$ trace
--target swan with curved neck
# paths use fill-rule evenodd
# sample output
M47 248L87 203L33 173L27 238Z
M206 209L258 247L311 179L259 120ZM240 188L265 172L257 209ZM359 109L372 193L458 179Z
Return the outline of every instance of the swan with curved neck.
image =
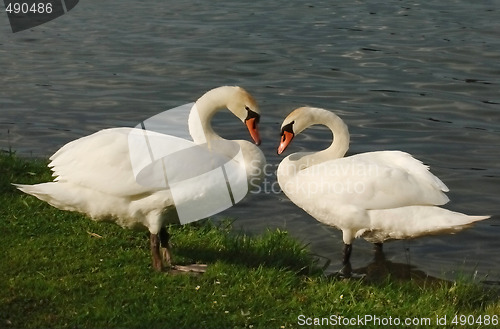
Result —
M257 126L260 116L258 107L256 101L250 94L240 87L236 86L223 86L212 90L206 93L197 100L190 113L188 122L190 134L194 142L198 144L204 143L208 140L223 139L212 129L211 120L215 114L222 109L226 108L242 121L246 125L249 132L256 145L260 145L261 141Z
M454 233L477 221L489 218L489 216L470 216L437 207L448 202L448 197L443 193L449 190L440 179L430 173L427 167L407 153L399 151L386 151L370 152L344 157L349 147L349 135L348 128L338 116L331 112L320 108L302 107L291 112L284 120L281 129L281 139L278 149L278 154L282 153L290 144L294 137L310 126L317 124L325 125L332 131L334 138L332 144L325 150L318 152L304 152L294 153L282 160L277 171L279 185L289 199L319 221L343 231L344 252L343 265L349 265L353 239L361 237L381 248L383 242L393 239L407 239L431 234Z
M16 185L21 191L35 196L59 209L80 212L88 215L94 220L106 220L115 222L125 228L148 228L150 235L153 266L156 270L161 270L163 265L170 266L169 236L165 226L170 223L175 223L179 221L171 188L160 188L137 183L130 158L129 138L131 134L143 135L144 131L136 128L112 128L99 131L66 144L53 155L49 164L55 176L54 181L35 185ZM210 120L217 111L227 108L246 125L255 144L260 145L260 138L257 125L260 117L258 106L252 96L241 87L225 86L208 91L193 105L188 122L190 133L195 143L200 144L223 139L212 130ZM240 166L245 166L248 175L256 175L260 172L257 167L264 165L265 159L258 147L244 140L234 141L240 145L244 161ZM189 190L183 191L184 198L192 198L195 202L202 201L204 196L210 193L210 186L199 186L196 191ZM181 172L184 164L179 162ZM247 176L249 181L255 177Z

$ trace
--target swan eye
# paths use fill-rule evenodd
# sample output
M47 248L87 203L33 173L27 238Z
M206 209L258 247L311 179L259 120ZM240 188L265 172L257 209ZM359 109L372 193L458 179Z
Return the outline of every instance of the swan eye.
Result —
M281 131L281 135L284 136L284 133L285 131L290 133L294 134L293 128L293 124L296 122L293 121L287 124L288 125L283 126Z
M245 106L245 108L247 111L247 116L245 120L245 121L253 118L254 120L255 118L255 123L259 123L260 117L261 116L257 113L253 111L247 106Z

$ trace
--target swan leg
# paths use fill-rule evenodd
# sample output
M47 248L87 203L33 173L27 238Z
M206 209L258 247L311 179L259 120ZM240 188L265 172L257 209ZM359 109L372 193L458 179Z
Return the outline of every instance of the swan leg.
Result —
M158 234L156 234L150 233L150 244L152 256L152 262L153 268L157 271L161 271L162 269L162 262L160 252L160 239Z
M343 265L348 265L346 264L350 263L350 258L352 251L352 244L344 244L343 255Z
M165 227L162 227L158 235L159 235L160 243L161 249L160 247L161 258L164 266L167 267L171 267L171 257L169 239L170 241L170 235Z
M374 248L375 254L383 253L383 243L374 243Z
M365 277L365 274L359 274L355 272L353 272L352 267L350 261L350 256L352 252L352 244L348 244L344 243L343 256L343 266L339 273L339 277L346 279L361 279Z
M383 250L383 243L374 243L374 249L375 255L374 257L376 262L382 262L385 260L385 256Z
M348 244L344 243L343 256L343 266L341 270L339 272L339 276L342 278L351 278L352 274L352 269L350 261L350 257L352 250L352 244Z

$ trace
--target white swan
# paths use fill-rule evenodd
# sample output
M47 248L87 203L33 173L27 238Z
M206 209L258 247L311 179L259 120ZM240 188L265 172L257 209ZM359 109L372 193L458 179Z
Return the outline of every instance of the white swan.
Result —
M320 124L327 126L335 136L330 147L320 152L302 152L291 154L280 163L277 172L277 176L280 187L289 199L319 221L342 230L344 246L343 264L348 266L354 238L361 237L381 248L384 241L392 239L408 239L430 234L453 233L466 227L473 222L489 218L489 216L470 216L437 207L448 202L448 197L443 193L449 190L442 181L428 171L427 167L407 153L399 151L388 151L370 152L344 157L349 147L349 135L348 128L340 118L332 112L318 108L302 107L291 112L284 120L281 129L281 140L278 150L278 155L283 152L295 136L311 125Z
M35 196L59 209L85 213L95 220L109 220L128 228L148 228L150 235L153 266L156 270L161 270L163 265L170 266L170 253L168 249L169 234L164 226L169 223L178 223L179 219L171 188L168 184L164 186L160 184L141 184L134 173L133 162L134 156L131 152L131 136L141 136L158 137L164 148L178 148L179 143L190 143L208 146L207 150L212 151L213 146L225 141L224 146L237 145L241 151L243 160L232 164L238 166L247 173L246 177L249 181L261 174L266 159L260 149L251 143L243 140L227 141L215 133L210 122L215 113L220 110L226 108L245 123L255 144L260 145L260 138L257 126L260 116L257 104L252 96L241 87L223 86L209 91L197 100L189 114L189 131L195 143L135 128L115 128L102 130L66 144L53 155L49 164L55 177L54 181L35 185L24 185L14 184L22 191ZM181 202L192 200L202 207L204 198L214 194L211 184L212 175L207 181L195 181L195 187L176 187L181 193ZM173 163L177 174L189 174L188 169L203 165L195 160L184 159ZM224 147L215 151L223 158L226 157L228 162L235 153L234 147ZM223 183L225 190L230 183L226 174L226 179ZM146 164L152 166L155 162L147 159ZM211 158L211 162L221 162L220 159Z

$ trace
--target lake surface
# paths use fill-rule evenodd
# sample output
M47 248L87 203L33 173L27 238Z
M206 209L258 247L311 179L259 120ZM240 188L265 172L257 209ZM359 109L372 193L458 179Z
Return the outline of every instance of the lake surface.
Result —
M500 280L500 91L500 2L459 0L417 4L413 1L352 1L335 4L330 1L298 2L283 1L254 1L250 4L234 1L171 1L82 1L67 14L53 21L23 32L12 34L5 12L0 20L0 150L12 149L25 156L48 157L66 142L107 127L130 126L170 108L193 101L206 91L219 85L236 84L248 89L258 99L263 115L261 122L262 147L269 163L269 172L261 193L251 195L238 205L220 214L237 218L235 225L249 232L260 232L268 228L282 227L308 245L313 253L331 259L330 271L340 269L342 241L340 231L322 225L295 206L278 190L273 173L281 159L276 155L280 123L289 111L305 104L333 110L346 121L352 135L350 153L399 149L410 153L428 165L450 188L448 209L479 215L490 214L492 218L456 235L436 236L386 243L385 254L389 262L412 266L433 276L453 277L460 272L485 280ZM332 137L329 131L317 127L298 136L286 154L302 150L319 150L329 145ZM224 137L250 139L247 133L242 137L242 124L228 114L216 115L214 126ZM371 245L363 240L355 240L352 258L353 268L366 266L373 258Z

